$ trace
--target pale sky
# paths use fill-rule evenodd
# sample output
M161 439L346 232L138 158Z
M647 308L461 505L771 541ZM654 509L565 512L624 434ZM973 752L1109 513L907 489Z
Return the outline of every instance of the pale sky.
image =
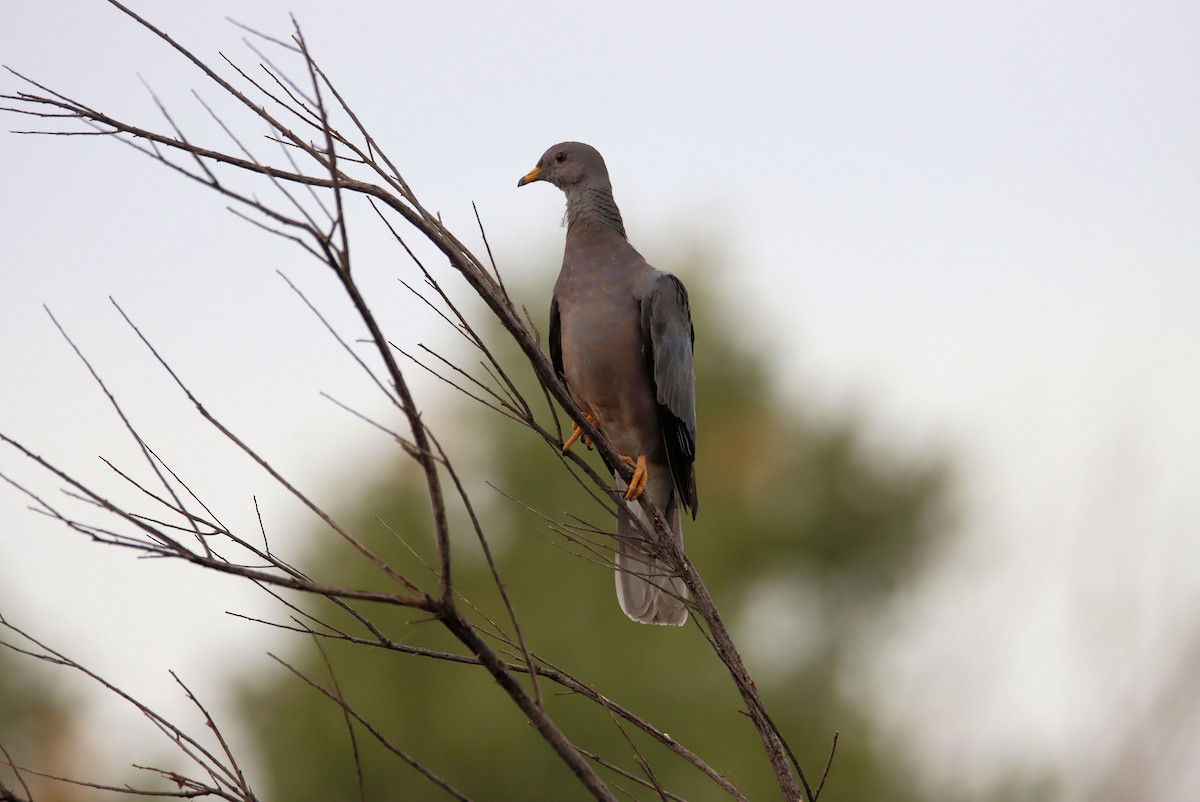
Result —
M474 200L503 269L557 257L561 196L514 186L547 146L565 138L589 141L605 153L631 238L653 264L669 265L704 245L723 254L725 298L758 341L779 341L780 383L818 409L855 411L879 444L948 454L959 467L959 542L885 630L886 656L848 683L880 698L900 742L950 779L1002 777L1012 761L1050 761L1086 778L1119 728L1200 621L1200 5L1186 2L821 3L489 4L485 6L264 0L251 4L138 4L154 22L212 61L218 51L254 63L225 14L280 36L294 11L323 66L389 150L418 194L472 245ZM105 402L40 308L47 303L156 442L193 473L228 458L107 304L115 296L208 404L331 505L346 491L346 474L376 440L316 395L323 389L367 405L371 393L273 271L280 268L317 299L336 293L319 266L232 217L218 199L112 141L1 136L0 291L0 429L57 462L116 488L95 456L136 457ZM24 511L24 500L0 487L0 606L123 684L170 698L166 667L200 678L217 641L254 647L258 631L220 619L222 609L271 611L262 598L208 579L191 599L177 598L196 572L93 547ZM0 29L0 62L94 106L159 125L141 74L191 132L221 140L188 91L219 97L195 70L104 2L50 0L13 6ZM249 468L215 477L206 491L253 518L245 497L256 492L279 524L301 519ZM427 338L421 316L382 310L399 340ZM51 495L57 487L2 450L0 468ZM405 268L380 262L368 289L400 304L394 278ZM1166 799L1197 794L1200 778L1174 769ZM218 622L200 632L175 625L179 612ZM115 620L130 634L117 654L108 638ZM3 129L31 126L6 114ZM1083 778L1063 798L1081 797Z

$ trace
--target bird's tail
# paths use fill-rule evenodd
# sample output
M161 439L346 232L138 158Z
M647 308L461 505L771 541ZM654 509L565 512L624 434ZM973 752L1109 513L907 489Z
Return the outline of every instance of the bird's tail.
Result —
M674 575L665 562L648 554L649 546L645 541L646 536L653 537L654 530L637 501L628 502L621 498L617 513L617 545L615 557L617 596L622 610L634 621L647 624L682 626L689 616L686 605L687 588L681 577ZM667 505L661 507L674 535L682 547L682 524L679 504L675 496L673 486L669 485L665 497L669 499ZM618 475L617 484L624 491L624 484ZM657 500L664 495L652 495ZM642 528L650 535L642 534Z

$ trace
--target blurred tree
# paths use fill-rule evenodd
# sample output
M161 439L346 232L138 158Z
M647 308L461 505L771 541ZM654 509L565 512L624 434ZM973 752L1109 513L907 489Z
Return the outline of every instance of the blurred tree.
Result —
M84 794L75 786L48 780L23 771L19 779L8 764L10 758L15 764L45 772L71 774L85 768L69 705L60 689L47 681L50 674L42 669L43 665L0 647L0 745L8 755L8 760L0 751L0 799L6 799L4 788L24 798L24 782L38 802L73 802L84 798ZM1 630L0 639L18 645L20 640Z
M812 783L821 777L835 730L841 733L824 800L916 799L914 776L878 744L869 715L840 686L853 643L902 585L912 580L939 534L944 470L923 455L905 460L864 452L854 420L821 420L791 399L780 399L770 365L779 354L754 345L720 314L703 257L674 268L689 285L697 327L700 516L684 526L687 549L739 636L751 670ZM634 624L622 615L614 598L612 570L569 555L583 550L550 531L542 518L488 488L485 483L558 520L574 514L610 529L612 525L536 437L481 407L465 404L453 411L457 432L437 426L470 490L531 648L674 736L729 777L751 799L778 797L778 789L727 673L693 625L678 630ZM325 646L349 703L372 701L368 713L390 739L474 799L509 800L577 798L578 785L481 669L333 643ZM296 800L348 799L357 780L342 712L292 676L273 671L269 683L246 688L243 709L260 746L274 798ZM356 532L376 531L371 547L404 570L422 570L389 528L415 549L432 553L423 488L408 463L400 470L384 470L360 502ZM630 747L604 712L543 681L546 704L582 748L614 756L639 775ZM367 799L445 799L446 795L359 733ZM707 778L637 732L628 733L666 788L687 798L712 798L715 790ZM501 610L477 545L459 541L455 583L484 610ZM394 611L371 611L374 622L399 640L453 650L446 634ZM381 580L342 544L323 540L310 559L330 567L344 552L343 580L367 587ZM291 663L312 677L326 677L319 654L308 643ZM655 796L610 773L604 775L642 799Z

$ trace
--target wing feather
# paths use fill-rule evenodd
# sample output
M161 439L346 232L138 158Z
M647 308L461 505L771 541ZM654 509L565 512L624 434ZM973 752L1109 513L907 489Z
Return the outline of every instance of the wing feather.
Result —
M662 430L674 480L684 505L695 515L698 503L693 464L696 451L696 425L695 380L693 357L694 335L687 292L682 283L671 273L659 273L655 278L651 291L643 300L641 308L642 328L650 370L654 380Z

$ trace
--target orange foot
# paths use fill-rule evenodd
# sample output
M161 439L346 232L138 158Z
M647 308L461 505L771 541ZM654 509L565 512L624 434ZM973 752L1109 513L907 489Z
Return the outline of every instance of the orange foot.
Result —
M645 491L648 480L648 473L645 455L637 457L636 461L631 457L624 455L620 455L621 460L634 468L634 473L629 483L625 498L630 501L635 500Z
M563 453L567 452L575 442L582 437L582 441L586 447L591 448L592 442L591 438L585 434L580 426L576 423L573 433L563 446ZM589 423L595 426L597 421L589 414L585 413L585 417Z

